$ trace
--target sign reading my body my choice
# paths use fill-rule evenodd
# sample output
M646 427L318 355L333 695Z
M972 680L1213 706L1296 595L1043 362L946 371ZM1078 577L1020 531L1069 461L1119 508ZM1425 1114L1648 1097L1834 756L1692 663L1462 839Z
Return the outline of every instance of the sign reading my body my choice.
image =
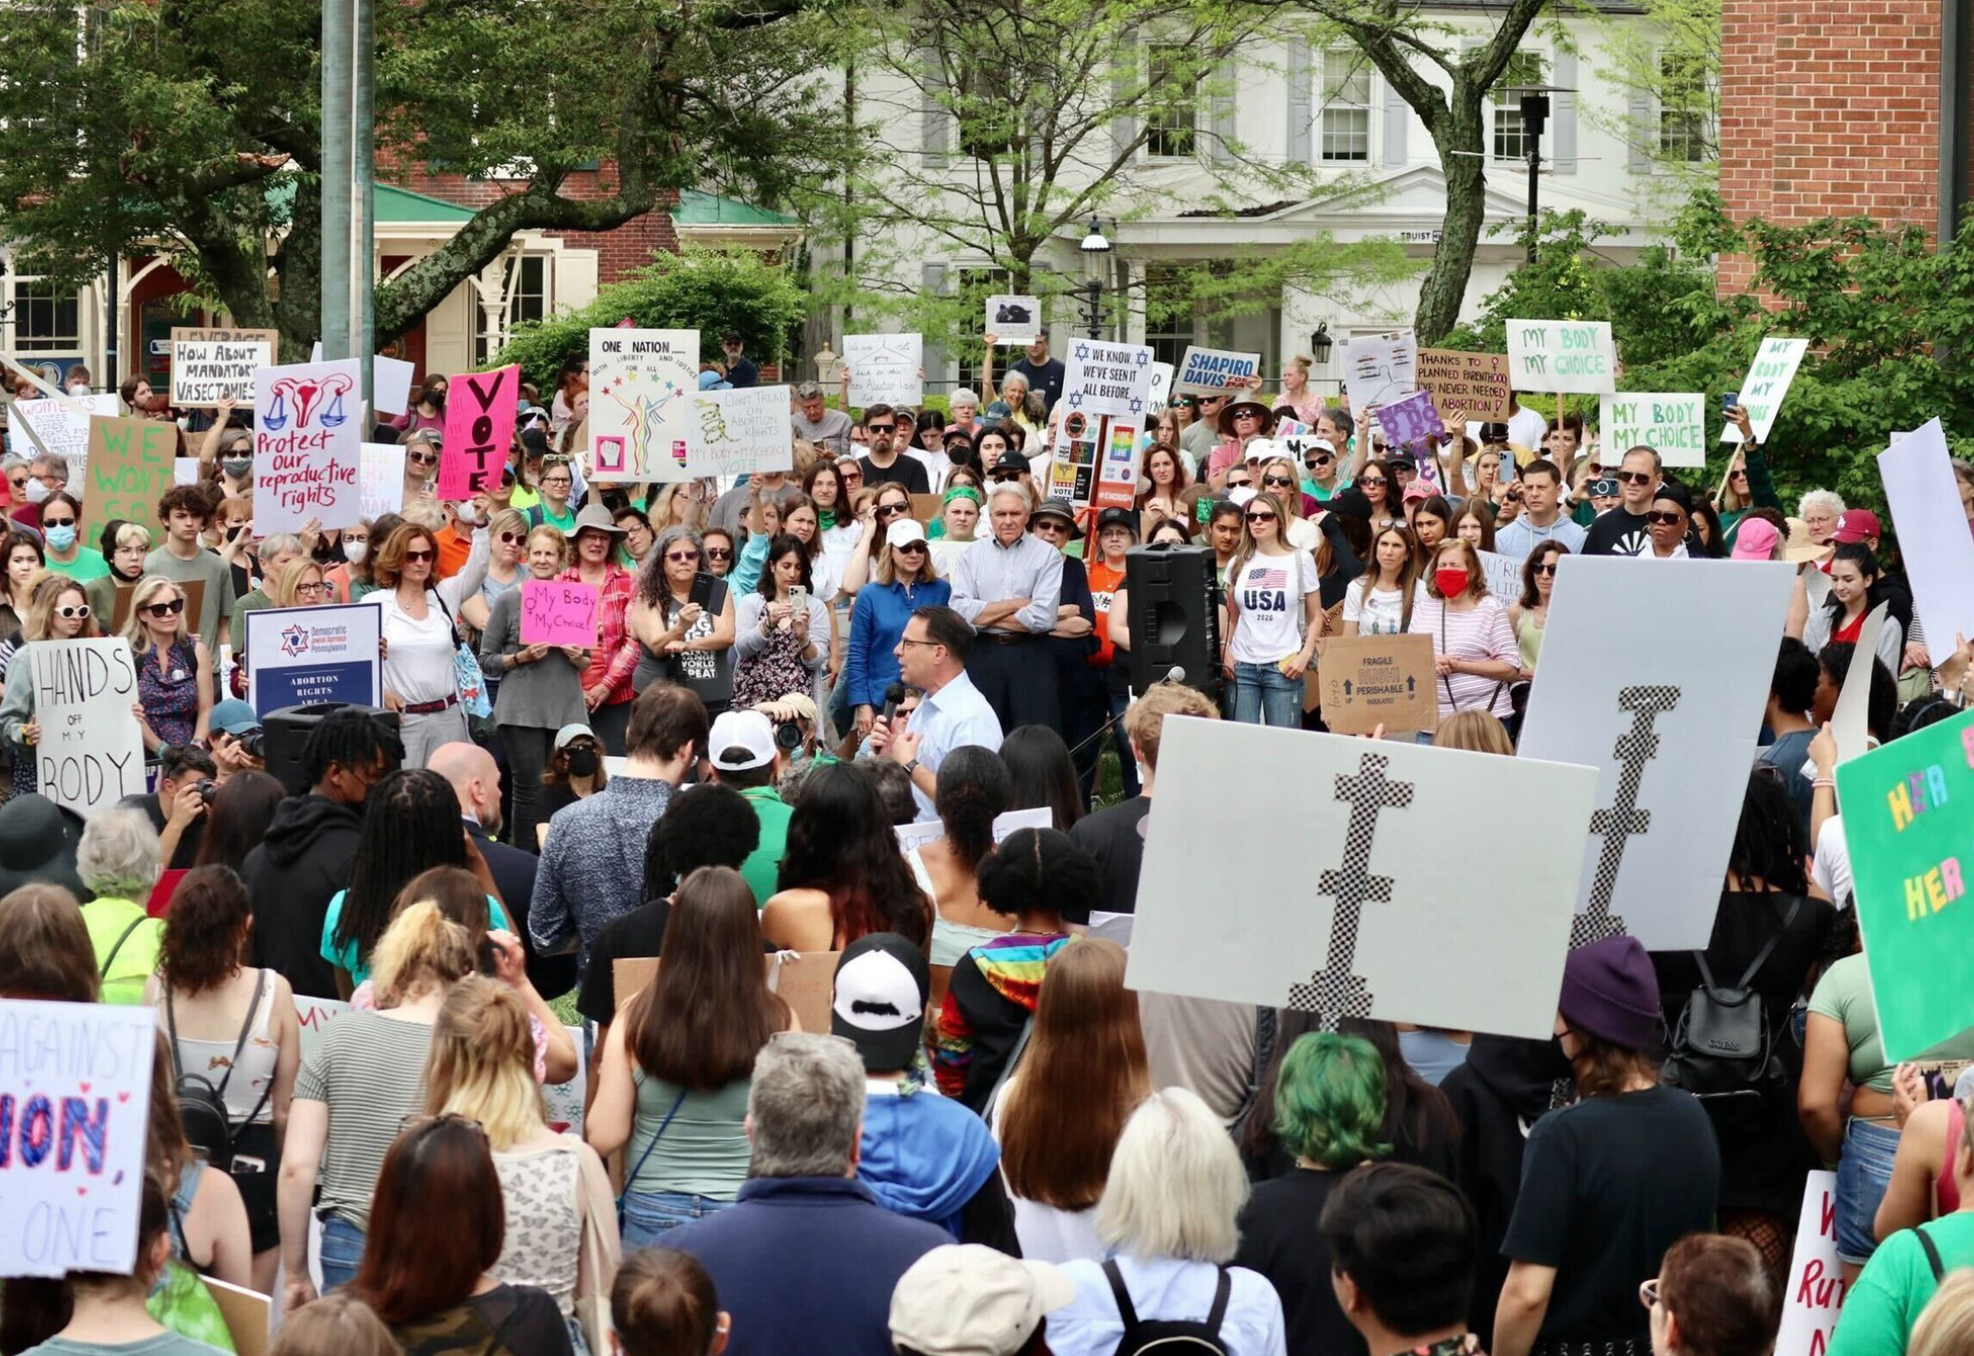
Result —
M1542 320L1508 320L1506 327L1510 375L1515 389L1552 392L1602 394L1615 392L1616 361L1611 325L1607 322Z

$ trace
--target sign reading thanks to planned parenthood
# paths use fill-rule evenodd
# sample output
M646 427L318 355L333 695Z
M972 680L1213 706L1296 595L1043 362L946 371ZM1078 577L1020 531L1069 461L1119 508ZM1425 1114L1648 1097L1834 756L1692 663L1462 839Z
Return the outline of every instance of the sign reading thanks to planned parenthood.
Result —
M28 645L23 653L32 665L34 716L41 730L32 748L41 794L88 817L113 805L124 796L145 793L144 745L132 705L139 700L135 664L129 645L120 638L37 641Z
M1416 381L1420 389L1431 392L1438 407L1449 412L1464 410L1468 419L1480 421L1506 421L1509 416L1511 386L1506 355L1422 348L1417 353Z
M1702 467L1705 463L1704 414L1706 398L1703 394L1626 393L1605 396L1601 399L1599 428L1601 445L1614 455L1634 446L1649 446L1659 453L1663 465L1674 467Z
M0 1200L0 1276L59 1276L68 1271L130 1274L135 1266L157 1019L148 1008L48 1001L0 1000Z
M1908 735L1836 767L1837 789L1852 869L1857 913L1887 1060L1909 1060L1974 1025L1974 903L1966 895L1974 873L1974 712L1966 712Z
M1219 350L1190 346L1184 352L1172 386L1173 393L1181 394L1219 395L1250 389L1251 381L1259 375L1261 359L1260 354Z
M1763 340L1757 351L1735 402L1748 411L1755 440L1759 443L1766 443L1779 410L1809 345L1808 339L1770 337ZM1719 441L1738 443L1742 437L1738 425L1726 422Z
M249 680L249 700L258 715L292 706L336 702L365 706L378 706L381 695L379 645L381 610L367 603L319 607L250 610L244 614L246 631L243 641Z
M1552 392L1602 394L1615 392L1615 355L1611 324L1602 321L1510 320L1506 324L1510 378L1515 389Z
M1275 1006L1321 1014L1327 1027L1350 1015L1538 1039L1552 1032L1575 895L1576 862L1568 852L1509 853L1475 873L1462 854L1418 850L1447 824L1466 822L1476 805L1541 805L1561 823L1580 822L1590 814L1596 770L1418 745L1189 718L1168 718L1161 733L1159 790L1150 815L1126 981L1134 989ZM1198 843L1240 841L1254 819L1251 799L1225 793L1233 785L1297 787L1299 831L1307 852L1202 853Z

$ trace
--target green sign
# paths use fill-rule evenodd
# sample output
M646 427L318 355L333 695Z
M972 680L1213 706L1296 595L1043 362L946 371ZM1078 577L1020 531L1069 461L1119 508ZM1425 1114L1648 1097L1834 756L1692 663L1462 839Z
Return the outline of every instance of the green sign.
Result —
M1836 778L1854 879L1855 899L1886 1057L1895 1061L1913 1057L1974 1026L1974 902L1967 894L1970 873L1974 873L1974 711L1921 730L1838 766Z

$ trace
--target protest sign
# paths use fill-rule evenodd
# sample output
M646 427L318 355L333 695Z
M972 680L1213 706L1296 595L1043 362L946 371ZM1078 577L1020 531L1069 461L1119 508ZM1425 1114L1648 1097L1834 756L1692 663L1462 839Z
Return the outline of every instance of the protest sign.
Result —
M1353 412L1361 413L1398 400L1417 389L1417 360L1416 337L1412 330L1348 337L1341 345L1344 385Z
M363 443L360 448L359 465L359 508L362 517L372 521L386 513L401 512L406 448L401 444L383 444Z
M134 1270L146 1162L147 1130L157 1018L150 1008L48 1001L0 1000L0 1193L8 1206L0 1215L0 1276L59 1276L69 1271L129 1274Z
M1219 350L1188 345L1182 356L1171 390L1176 394L1222 395L1251 389L1253 379L1258 378L1261 359L1259 354Z
M269 1296L207 1276L201 1276L202 1281L224 1320L236 1356L266 1356L272 1342L272 1304Z
M372 378L373 402L376 412L381 415L402 415L409 408L409 395L415 368L413 363L379 355L373 357Z
M1869 748L1868 713L1877 645L1890 602L1882 602L1869 611L1861 623L1853 655L1854 660L1860 657L1866 662L1852 662L1848 668L1831 716L1830 729L1837 746L1837 761L1841 763L1862 755Z
M1170 402L1174 372L1173 364L1155 361L1151 366L1150 394L1147 406L1148 414L1155 415L1162 412Z
M923 398L923 341L919 333L844 335L843 359L850 372L848 403L859 410L878 403L917 406Z
M361 457L360 363L352 359L259 368L254 373L254 525L258 533L298 532L313 518L324 528L354 526L360 514L359 464Z
M41 728L33 753L41 794L88 817L112 806L125 795L145 793L144 748L133 705L138 699L135 661L129 645L121 638L46 640L29 644L24 652L32 664L34 718Z
M1420 349L1417 353L1416 383L1419 389L1433 393L1436 406L1447 411L1464 410L1470 421L1507 421L1512 387L1506 355L1437 349Z
M16 455L31 456L42 451L63 458L68 465L70 482L82 486L87 462L91 416L117 417L120 401L114 393L69 398L66 402L50 399L16 400L11 407L14 414L35 436L16 443L14 448Z
M1098 509L1113 507L1129 509L1135 505L1139 473L1136 449L1140 425L1135 421L1128 422L1119 418L1105 418L1104 436L1100 442L1105 452L1098 466L1096 483L1091 503Z
M1552 392L1603 394L1615 392L1615 351L1610 323L1601 321L1519 320L1506 321L1509 376L1515 389Z
M1836 1173L1819 1169L1808 1174L1777 1338L1773 1350L1776 1356L1822 1356L1828 1349L1838 1323L1846 1290L1836 1237Z
M1150 815L1126 981L1134 989L1291 1008L1334 1018L1356 1016L1542 1039L1552 1033L1575 891L1576 864L1567 852L1510 853L1477 873L1462 854L1419 851L1443 826L1468 821L1477 805L1542 805L1564 824L1588 818L1596 780L1595 770L1449 749L1191 718L1167 718L1161 734L1159 791ZM1241 842L1254 813L1252 799L1226 793L1234 785L1296 787L1298 833L1311 852L1201 853L1200 842Z
M462 500L495 487L513 439L521 376L518 365L510 365L491 372L459 375L449 383L436 496L442 500Z
M1963 511L1941 422L1935 418L1876 457L1916 609L1936 657L1947 653L1956 634L1974 638L1974 546Z
M1052 811L1047 806L1004 811L996 815L992 824L993 841L998 845L1014 832L1022 828L1045 829L1053 827ZM901 852L908 852L945 836L944 825L939 819L894 826Z
M592 479L601 483L684 480L697 422L691 400L697 389L700 331L594 327L588 332L592 391L589 422Z
M196 457L175 457L173 465L174 485L197 485L199 481L199 463Z
M1505 606L1520 599L1522 588L1521 570L1526 561L1496 552L1476 550L1475 554L1479 560L1488 592Z
M1428 464L1436 463L1435 451L1438 439L1445 433L1445 426L1429 392L1420 391L1376 406L1376 416L1391 445L1412 450Z
M1762 340L1735 402L1749 412L1752 432L1758 443L1766 443L1778 412L1809 345L1809 340L1772 337ZM1720 442L1739 443L1741 436L1738 425L1724 422Z
M1678 561L1574 555L1561 557L1518 755L1598 767L1597 809L1584 820L1557 820L1565 833L1586 824L1590 835L1581 861L1575 946L1627 931L1651 950L1689 950L1708 946L1719 904L1720 885L1739 819L1793 584L1794 568L1780 562ZM1657 627L1613 625L1613 618L1708 617L1705 646L1666 644Z
M1079 339L1070 345L1060 403L1064 411L1092 415L1125 416L1142 421L1149 405L1152 351L1148 346Z
M793 463L793 430L787 385L701 391L695 395L699 433L690 448L686 465L659 479L686 479L791 470Z
M995 295L985 298L983 333L996 335L1000 346L1022 346L1042 335L1043 313L1040 300L1035 296Z
M1627 393L1603 396L1600 403L1599 438L1607 456L1617 455L1634 446L1649 446L1659 453L1663 465L1673 467L1700 467L1705 465L1705 394Z
M1974 710L1914 732L1836 767L1837 791L1852 870L1856 906L1886 1059L1893 1062L1910 1059L1974 1025L1974 912L1964 900L1974 861L1968 806L1974 803Z
M597 614L599 591L597 586L569 580L527 580L522 583L521 643L525 645L592 647L598 643L599 619Z
M118 584L115 589L112 605L112 618L107 632L112 635L120 634L125 629L136 590L136 584ZM205 582L202 578L174 581L186 600L185 617L195 620L203 616Z
M762 957L770 990L781 995L794 1011L804 1032L829 1032L834 975L840 951L775 953ZM659 974L661 957L625 957L614 960L612 977L617 1009L621 1010Z
M224 330L174 327L170 333L170 404L177 407L214 407L227 398L244 407L254 400L256 370L275 365L280 352L279 333L274 329Z
M1369 734L1381 723L1389 732L1434 730L1437 723L1437 700L1431 637L1424 635L1387 635L1337 636L1319 640L1316 664L1319 678L1324 725L1337 734Z
M244 613L246 635L240 639L247 662L250 702L258 715L292 706L332 702L379 706L382 695L379 650L381 611L367 602L347 605L250 610Z
M159 498L172 487L179 432L173 424L141 419L90 417L81 534L83 542L98 540L103 527L113 519L140 523L149 529L155 542L162 540L162 526L155 511Z

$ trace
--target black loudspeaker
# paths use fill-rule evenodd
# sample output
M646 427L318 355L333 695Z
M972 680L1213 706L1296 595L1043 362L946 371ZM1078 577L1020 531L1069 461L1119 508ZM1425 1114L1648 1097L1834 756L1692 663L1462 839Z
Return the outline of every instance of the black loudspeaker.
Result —
M1131 635L1131 688L1142 694L1154 683L1167 679L1175 667L1183 670L1183 682L1216 700L1220 689L1218 614L1218 588L1213 551L1205 548L1164 544L1131 548L1127 553L1128 623Z
M304 794L310 789L304 769L303 751L309 737L326 715L344 707L348 703L324 703L283 708L270 712L263 719L263 758L267 771L279 779L291 795ZM401 723L398 713L375 707L359 707L396 737Z

